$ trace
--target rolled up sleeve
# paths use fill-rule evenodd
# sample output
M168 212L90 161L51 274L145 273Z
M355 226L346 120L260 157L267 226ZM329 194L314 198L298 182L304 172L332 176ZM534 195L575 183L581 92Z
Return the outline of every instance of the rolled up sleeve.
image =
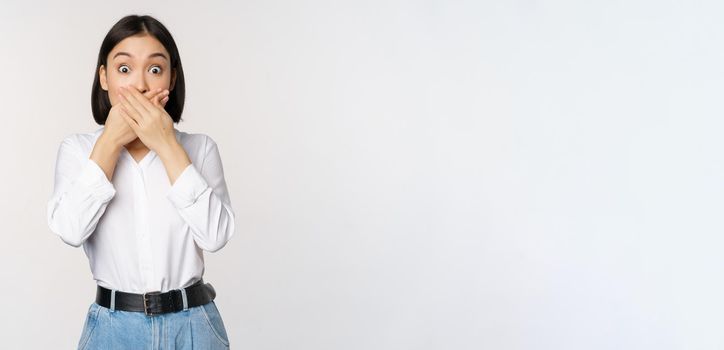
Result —
M201 249L211 252L215 252L224 247L234 234L235 228L235 217L224 175L223 167L217 143L206 134L204 157L200 167L192 163L186 167L171 186L166 196L177 210L179 214L189 226L196 243Z
M99 221L116 192L113 185L106 176L102 168L94 161L81 155L72 135L63 140L59 148L55 166L54 189L53 194L47 204L46 211L48 225L51 231L57 235L66 243L75 247L82 245L94 231Z
M167 197L177 209L184 209L195 203L203 193L212 189L201 174L192 163L188 165L175 181L171 189L168 193Z

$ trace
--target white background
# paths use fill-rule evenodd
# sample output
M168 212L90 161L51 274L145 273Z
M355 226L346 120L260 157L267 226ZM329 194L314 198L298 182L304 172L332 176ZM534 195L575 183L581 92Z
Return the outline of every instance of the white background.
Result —
M66 245L48 229L44 210L52 191L55 156L63 136L97 129L90 110L90 90L100 43L111 26L126 14L151 14L167 26L177 42L186 74L187 104L179 130L209 134L218 142L238 224L236 235L223 250L207 255L206 280L217 288L217 300L233 349L456 349L724 349L723 175L724 3L713 1L367 1L244 1L224 3L130 1L114 4L95 2L3 2L0 12L0 150L3 163L0 210L2 222L0 302L3 349L70 349L76 346L95 287L83 250Z

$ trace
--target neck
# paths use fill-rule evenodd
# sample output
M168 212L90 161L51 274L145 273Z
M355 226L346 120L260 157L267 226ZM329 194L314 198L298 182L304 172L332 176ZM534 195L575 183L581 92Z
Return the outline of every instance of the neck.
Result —
M137 137L137 138L125 145L124 147L129 150L136 150L147 149L147 147L141 142L140 138Z

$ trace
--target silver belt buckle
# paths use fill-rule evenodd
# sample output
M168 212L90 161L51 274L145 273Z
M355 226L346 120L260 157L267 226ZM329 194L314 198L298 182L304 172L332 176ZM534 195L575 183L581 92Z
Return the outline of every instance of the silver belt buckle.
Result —
M148 299L147 295L156 295L163 294L159 291L155 291L151 292L143 293L144 303L144 312L147 316L151 315L150 316L154 315L153 313L149 313L147 303Z

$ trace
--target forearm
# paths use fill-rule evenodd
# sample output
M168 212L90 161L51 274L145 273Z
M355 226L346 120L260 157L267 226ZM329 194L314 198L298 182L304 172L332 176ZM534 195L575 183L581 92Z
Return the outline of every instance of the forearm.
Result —
M53 194L47 205L47 219L50 229L59 236L67 243L75 247L80 246L92 234L110 202L116 193L114 186L108 179L111 175L116 162L112 155L112 148L104 141L98 141L94 147L93 156L89 158L75 143L75 137L67 137L61 144L56 162L55 173L55 184ZM103 167L110 168L110 173L105 173Z
M123 146L118 142L110 138L107 134L103 133L97 140L91 153L90 158L98 164L103 170L110 182L113 177L113 175L119 155Z
M188 165L192 163L188 155L182 145L174 139L163 146L157 153L165 167L170 184L173 185L181 173L186 169Z
M216 143L207 136L207 141L205 147L205 156L199 160L200 164L189 165L183 162L179 163L181 171L172 183L166 195L190 228L196 243L203 250L214 252L222 248L229 240L234 233L235 227L235 218L224 177L220 154ZM181 157L185 152L176 151L176 156ZM174 152L168 151L169 157L173 156ZM171 160L165 163L172 164Z

